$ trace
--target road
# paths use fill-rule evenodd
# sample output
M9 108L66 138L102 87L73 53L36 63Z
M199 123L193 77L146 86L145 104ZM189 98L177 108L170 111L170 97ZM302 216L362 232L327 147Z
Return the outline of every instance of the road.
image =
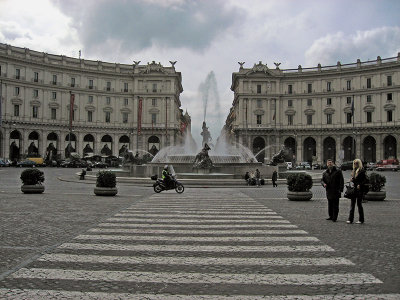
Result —
M400 223L398 215L400 207L399 185L400 173L387 172L387 201L364 203L366 224L346 224L350 202L341 198L338 223L327 221L327 205L322 187L316 184L313 188L313 200L306 202L293 202L286 199L286 186L280 183L276 189L271 186L226 188L187 188L181 196L172 191L155 194L150 187L118 184L118 195L114 197L98 197L93 194L94 182L80 181L74 175L79 169L44 168L46 192L40 195L21 194L19 177L21 168L1 168L0 176L0 298L13 299L329 299L400 299Z

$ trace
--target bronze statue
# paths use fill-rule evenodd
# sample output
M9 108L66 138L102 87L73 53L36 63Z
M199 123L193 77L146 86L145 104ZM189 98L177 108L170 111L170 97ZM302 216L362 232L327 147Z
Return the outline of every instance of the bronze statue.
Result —
M208 154L208 151L211 150L207 143L205 143L203 149L196 155L194 163L193 162L193 167L199 169L209 169L214 168L214 166Z

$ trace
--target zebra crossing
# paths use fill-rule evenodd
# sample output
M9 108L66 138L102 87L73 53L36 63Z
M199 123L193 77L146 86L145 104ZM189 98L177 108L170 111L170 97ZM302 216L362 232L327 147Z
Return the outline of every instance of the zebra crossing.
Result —
M378 286L383 283L371 274L356 271L354 263L336 254L335 250L268 208L242 193L230 190L208 189L195 194L184 194L168 193L156 194L118 213L70 241L62 244L50 253L44 254L27 266L16 271L0 282L0 299L204 299L358 299L400 299L400 294L363 294L365 290L373 285Z

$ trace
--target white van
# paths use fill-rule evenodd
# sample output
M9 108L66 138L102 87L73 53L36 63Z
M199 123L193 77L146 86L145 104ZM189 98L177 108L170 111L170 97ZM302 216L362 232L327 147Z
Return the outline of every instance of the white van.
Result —
M287 170L292 170L293 168L292 162L286 162L286 166Z

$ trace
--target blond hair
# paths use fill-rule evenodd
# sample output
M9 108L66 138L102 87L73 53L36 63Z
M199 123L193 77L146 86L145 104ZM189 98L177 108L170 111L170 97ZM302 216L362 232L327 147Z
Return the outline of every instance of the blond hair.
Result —
M354 177L358 177L356 176L360 173L358 172L363 169L363 165L361 160L359 159L355 159L353 162L353 167L352 176ZM357 167L356 165L357 163Z

